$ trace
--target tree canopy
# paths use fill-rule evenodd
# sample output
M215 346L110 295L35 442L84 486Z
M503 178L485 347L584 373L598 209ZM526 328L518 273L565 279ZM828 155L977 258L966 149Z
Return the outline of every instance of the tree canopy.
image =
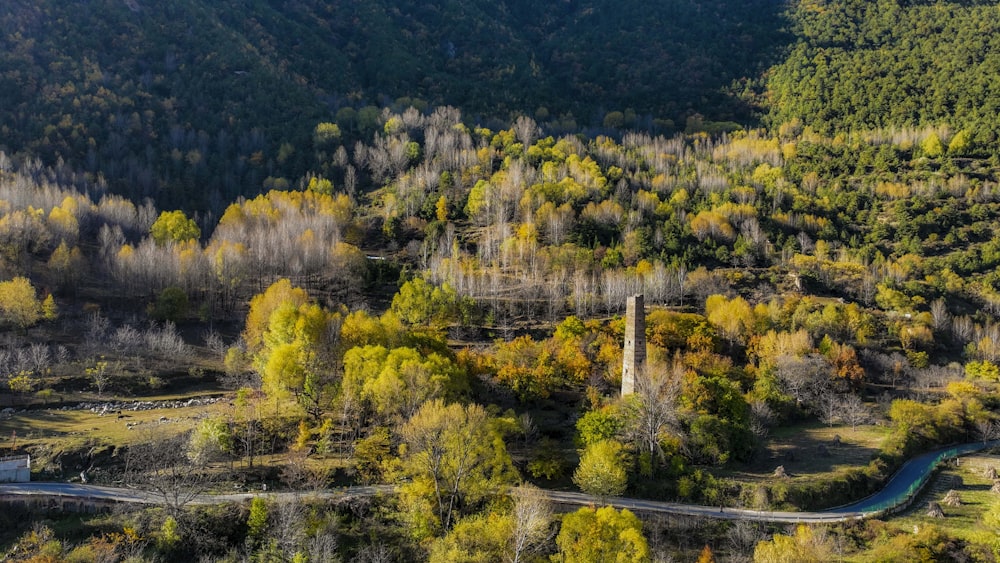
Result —
M619 511L610 506L599 508L585 507L564 516L556 542L559 548L558 561L565 563L581 563L597 561L634 562L648 561L650 557L647 541L642 533L642 523L635 515L626 509Z

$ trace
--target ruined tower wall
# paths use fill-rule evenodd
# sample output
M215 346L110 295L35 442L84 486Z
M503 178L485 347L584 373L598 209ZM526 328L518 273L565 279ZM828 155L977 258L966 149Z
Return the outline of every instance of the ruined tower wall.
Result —
M642 295L629 296L627 301L623 366L621 394L624 396L634 393L636 378L645 363L646 355L645 322L644 303Z

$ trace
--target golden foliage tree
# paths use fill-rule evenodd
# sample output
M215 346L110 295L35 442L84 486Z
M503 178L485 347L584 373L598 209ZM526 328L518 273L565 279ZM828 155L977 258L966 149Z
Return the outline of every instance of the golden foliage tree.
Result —
M193 219L187 218L183 211L178 210L176 211L163 211L150 228L150 234L158 245L163 245L169 242L185 242L189 240L196 240L201 236L201 231Z
M588 563L598 561L604 562L631 563L648 561L650 556L647 542L642 533L642 524L638 517L626 509L618 511L609 506L600 508L585 507L563 517L562 525L556 540L559 552L553 559L562 563Z
M617 496L623 493L627 486L627 475L623 445L615 440L602 440L587 446L581 457L579 465L573 476L573 480L584 492L601 497Z
M270 322L270 318L273 312L283 305L290 304L296 307L307 303L309 299L307 292L303 289L292 286L290 280L284 278L275 282L262 293L255 296L251 300L244 331L244 336L248 349L253 352L259 350L264 343L263 336Z
M478 405L447 404L439 398L425 403L402 427L401 433L405 446L401 451L399 476L402 482L399 489L404 519L415 537L425 538L440 529L449 529L459 514L478 505L496 493L500 487L509 484L517 477L502 437L492 424L486 410Z
M42 315L42 307L36 295L35 289L27 278L21 277L16 277L11 280L0 283L0 321L5 325L15 327L23 330L33 325L39 321Z
M830 541L822 530L816 531L808 526L800 524L796 529L793 535L775 534L772 540L765 540L760 542L754 550L754 563L819 563L831 560L833 556L833 549Z

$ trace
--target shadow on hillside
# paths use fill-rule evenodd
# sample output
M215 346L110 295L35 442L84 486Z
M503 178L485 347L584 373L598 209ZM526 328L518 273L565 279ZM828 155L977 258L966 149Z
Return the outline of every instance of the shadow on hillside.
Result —
M777 466L783 466L786 473L794 477L832 472L845 467L858 467L867 465L878 452L877 444L872 442L870 438L864 438L862 432L853 432L845 428L818 427L802 427L798 432L770 439L752 462L741 468L742 472L762 476L772 476Z
M657 2L599 0L579 4L576 11L563 21L564 26L553 30L542 44L545 55L546 70L562 99L598 101L609 111L633 108L639 113L652 112L653 116L674 119L677 129L683 129L687 118L699 113L707 121L731 121L743 124L753 123L756 112L750 89L767 68L778 62L793 37L786 31L788 24L782 3L771 0L721 0L715 3L692 0Z

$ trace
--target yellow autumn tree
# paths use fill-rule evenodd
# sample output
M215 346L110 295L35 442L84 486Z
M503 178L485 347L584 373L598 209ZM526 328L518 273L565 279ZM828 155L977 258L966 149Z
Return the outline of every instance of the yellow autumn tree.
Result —
M51 276L56 285L62 288L66 288L75 285L82 275L83 270L86 266L86 262L79 248L75 246L71 247L63 240L51 254L47 263Z
M37 323L42 316L42 307L36 295L35 289L27 278L21 277L16 277L11 280L0 283L0 322L5 325L18 328L23 330Z
M599 508L585 507L564 516L556 541L559 551L556 560L565 563L587 563L599 561L604 562L634 563L648 561L650 557L647 540L642 533L642 523L635 515L626 509L619 511L609 506Z
M158 245L163 245L170 241L177 242L184 242L190 240L196 240L200 237L201 233L199 228L193 219L187 218L183 211L178 210L176 211L163 211L150 228L150 234Z
M272 313L280 307L287 304L297 307L306 304L309 300L308 294L304 289L293 286L290 280L284 278L275 282L262 293L255 296L251 300L244 331L244 338L248 348L252 352L259 350L263 344L263 335L269 325Z
M262 334L263 346L254 359L254 366L261 375L264 390L270 397L281 398L290 394L314 414L318 416L323 411L319 402L330 371L326 361L331 342L333 316L316 304L308 303L297 305L286 301L271 313L266 331Z
M796 529L793 535L775 534L772 540L761 541L756 547L754 553L754 563L819 563L832 560L834 555L831 542L822 531L817 531L808 526L800 524Z
M717 328L723 336L729 340L731 344L745 341L753 329L755 322L755 318L753 310L747 301L741 297L736 297L731 300L722 295L712 295L707 298L705 307L707 320Z

